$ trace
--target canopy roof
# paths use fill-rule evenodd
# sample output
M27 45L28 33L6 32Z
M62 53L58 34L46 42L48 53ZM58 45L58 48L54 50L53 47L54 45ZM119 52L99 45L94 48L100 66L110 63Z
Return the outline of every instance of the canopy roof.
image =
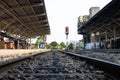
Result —
M26 38L33 37L37 36L42 35L50 34L50 29L47 16L46 11L44 0L0 0L0 30L3 31L7 32L7 33L19 35L22 37Z
M116 36L120 36L120 0L113 0L108 4L94 16L90 19L81 27L80 26L78 30L79 34L83 34L85 33L90 34L92 31L92 33L96 32L100 32L101 33L107 31L108 33L108 37L113 37L113 32L115 27L116 30L115 31Z

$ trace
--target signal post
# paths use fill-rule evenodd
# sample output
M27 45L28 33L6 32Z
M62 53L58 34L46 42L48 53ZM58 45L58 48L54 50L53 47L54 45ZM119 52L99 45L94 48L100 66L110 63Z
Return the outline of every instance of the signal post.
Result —
M69 27L65 27L65 31L66 37L66 48L68 51L68 37L69 31Z

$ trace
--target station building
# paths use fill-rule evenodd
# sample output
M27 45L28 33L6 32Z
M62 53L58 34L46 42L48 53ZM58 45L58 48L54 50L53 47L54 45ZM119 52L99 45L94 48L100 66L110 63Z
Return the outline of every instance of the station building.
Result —
M86 49L120 49L120 10L119 12L120 7L119 2L120 4L120 0L113 0L109 3L103 8L99 11L99 7L98 9L97 7L93 9L92 7L90 10L91 11L95 13L95 14L91 17L90 15L93 13L90 13L89 17L90 18L86 21L82 23L83 22L78 21L78 34L82 34L83 36L84 46L88 48ZM93 11L91 10L92 8L93 10ZM90 46L92 47L87 47ZM94 12L98 12L96 13Z

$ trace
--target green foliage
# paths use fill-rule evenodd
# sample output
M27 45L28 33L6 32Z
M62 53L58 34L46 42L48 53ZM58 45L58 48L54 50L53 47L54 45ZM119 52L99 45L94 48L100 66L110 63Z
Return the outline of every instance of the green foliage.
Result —
M60 45L62 48L65 48L66 46L64 42L61 42Z
M46 47L47 49L51 49L53 47L51 45L46 43Z
M73 50L74 48L72 43L71 42L68 46L68 49Z
M38 37L35 44L35 48L39 48L38 47L41 42L44 43L45 47L46 45L44 41L45 35L40 35L42 36L38 36Z
M54 41L49 44L51 45L54 50L58 44L56 41Z
M62 42L59 44L55 41L51 42L50 44L46 44L46 48L49 49L62 49L66 47L65 43L63 42Z
M85 47L84 46L83 42L79 42L80 49L81 48Z
M36 48L38 48L39 45L41 40L39 38L36 40L35 47Z
M54 48L58 49L61 49L61 45L59 44L56 44L58 45Z

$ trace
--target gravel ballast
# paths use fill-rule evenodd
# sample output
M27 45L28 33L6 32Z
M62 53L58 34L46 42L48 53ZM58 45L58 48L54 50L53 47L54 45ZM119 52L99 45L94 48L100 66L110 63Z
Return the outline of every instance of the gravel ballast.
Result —
M29 60L25 61L20 65L16 67L11 70L9 70L7 74L0 79L3 80L118 80L116 79L110 75L106 73L103 71L99 70L95 68L93 67L95 66L90 65L84 61L81 61L77 59L74 58L76 57L69 56L66 54L65 54L55 51L51 52L49 52L42 54L39 56L35 57L31 57Z

